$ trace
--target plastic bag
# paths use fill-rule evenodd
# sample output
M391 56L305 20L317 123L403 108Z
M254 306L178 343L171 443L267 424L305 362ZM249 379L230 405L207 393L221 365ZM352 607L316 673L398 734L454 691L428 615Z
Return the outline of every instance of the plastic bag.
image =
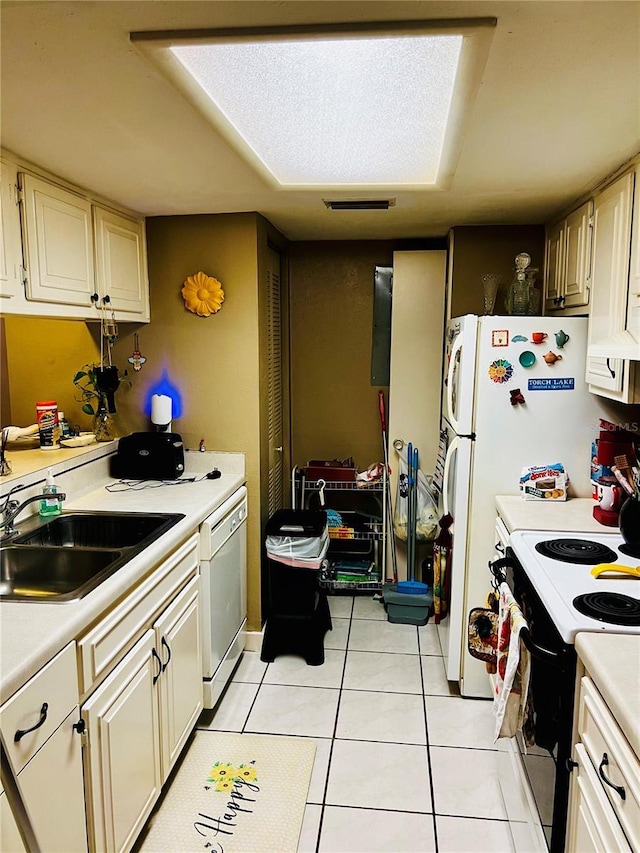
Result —
M416 536L417 541L429 541L435 537L438 526L438 510L430 489L430 479L418 468ZM399 454L399 473L393 523L395 535L401 540L407 541L408 474L406 452Z

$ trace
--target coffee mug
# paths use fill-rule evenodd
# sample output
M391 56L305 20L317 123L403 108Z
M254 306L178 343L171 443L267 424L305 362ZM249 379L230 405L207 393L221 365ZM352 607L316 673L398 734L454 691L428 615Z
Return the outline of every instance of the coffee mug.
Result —
M538 344L544 342L548 336L547 333L541 332L533 332L531 336L532 342Z
M623 495L622 490L619 486L607 483L597 483L597 500L599 505L603 510L610 511L615 511L619 509Z

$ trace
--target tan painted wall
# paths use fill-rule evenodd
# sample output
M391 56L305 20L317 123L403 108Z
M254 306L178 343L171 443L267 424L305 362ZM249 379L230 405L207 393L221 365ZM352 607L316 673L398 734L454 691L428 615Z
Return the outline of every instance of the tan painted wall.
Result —
M386 242L310 242L290 244L290 261L292 464L303 465L313 458L327 459L353 457L360 469L381 460L382 452L378 402L379 387L370 385L370 369L375 265L391 266L394 244Z
M92 418L81 413L81 404L74 399L75 389L72 380L75 374L84 364L99 361L100 354L98 325L71 320L54 320L6 315L4 321L7 358L2 371L3 395L2 427L11 424L4 415L10 416L12 425L27 426L36 422L36 401L54 399L71 424L78 423L83 430L91 429ZM5 411L5 401L8 397L9 403Z
M196 449L202 437L209 449L245 452L249 506L248 543L248 594L249 628L256 631L260 626L260 476L259 345L257 218L256 214L150 217L147 226L151 311L151 324L138 328L140 352L148 359L137 377L135 390L120 397L119 410L131 429L149 429L149 423L143 412L143 403L150 388L166 370L170 380L182 393L183 415L173 421L172 428L183 436L186 447ZM207 318L200 317L186 310L180 291L185 278L201 270L219 279L225 292L225 302L218 313ZM133 331L122 335L114 350L115 362L124 364L133 347Z
M494 314L505 314L504 299L513 277L515 256L521 252L527 252L532 258L531 266L539 269L536 286L542 293L542 282L544 259L544 243L545 237L543 225L502 225L498 226L456 226L453 230L453 260L449 317L455 317L469 313L484 314L482 278L483 273L501 273L503 278L495 303Z

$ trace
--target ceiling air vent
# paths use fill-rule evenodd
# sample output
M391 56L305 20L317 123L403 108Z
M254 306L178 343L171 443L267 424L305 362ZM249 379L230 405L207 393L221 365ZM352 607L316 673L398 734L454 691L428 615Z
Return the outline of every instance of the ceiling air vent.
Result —
M325 206L332 210L386 210L396 205L395 199L376 199L354 200L329 200L323 199Z

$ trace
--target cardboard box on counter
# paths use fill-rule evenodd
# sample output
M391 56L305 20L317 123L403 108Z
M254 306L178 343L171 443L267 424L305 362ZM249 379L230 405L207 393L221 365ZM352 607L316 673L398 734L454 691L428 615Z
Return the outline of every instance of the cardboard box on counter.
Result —
M524 500L566 501L569 478L561 462L546 466L531 466L523 469L520 479L520 486Z

